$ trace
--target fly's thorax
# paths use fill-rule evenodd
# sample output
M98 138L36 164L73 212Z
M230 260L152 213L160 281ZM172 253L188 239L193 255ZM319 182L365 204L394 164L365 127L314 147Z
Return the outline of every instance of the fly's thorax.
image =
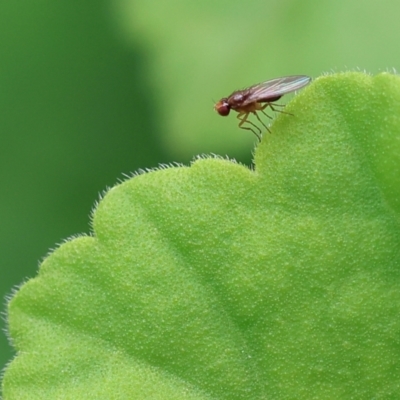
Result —
M237 110L242 108L243 104L247 98L248 97L245 92L239 91L240 92L236 92L229 96L228 99L227 98L229 104L232 109Z

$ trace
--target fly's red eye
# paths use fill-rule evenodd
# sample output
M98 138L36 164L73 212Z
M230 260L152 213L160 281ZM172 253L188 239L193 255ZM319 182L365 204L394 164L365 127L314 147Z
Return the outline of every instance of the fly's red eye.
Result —
M218 113L218 114L222 116L226 116L229 115L230 111L230 107L228 103L226 101L222 100L217 103L216 103L214 108Z

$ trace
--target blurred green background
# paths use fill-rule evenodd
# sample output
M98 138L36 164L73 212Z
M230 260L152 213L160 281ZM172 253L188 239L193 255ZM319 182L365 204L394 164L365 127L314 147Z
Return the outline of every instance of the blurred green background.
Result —
M235 117L221 118L213 110L213 102L237 89L271 78L294 74L306 74L315 77L321 74L359 68L374 73L398 68L400 63L400 2L343 0L332 1L205 0L198 2L178 0L117 0L19 1L3 0L0 4L0 93L1 208L0 293L4 315L6 299L22 282L36 274L39 262L49 251L71 235L90 232L89 214L100 193L130 172L172 162L188 163L198 153L217 153L250 165L255 139L249 132L238 129ZM14 356L4 334L0 336L0 367Z

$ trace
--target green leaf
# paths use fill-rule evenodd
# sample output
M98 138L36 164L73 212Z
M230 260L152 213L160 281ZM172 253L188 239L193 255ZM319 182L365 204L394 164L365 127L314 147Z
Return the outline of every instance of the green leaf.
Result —
M190 167L174 167L139 175L111 189L97 207L93 219L94 236L76 238L63 244L42 263L38 276L24 284L9 303L9 333L19 354L6 370L3 385L4 399L230 399L398 399L400 386L400 79L387 73L373 77L360 73L345 73L319 78L288 105L286 111L294 115L280 114L255 152L255 170L218 158L199 159Z

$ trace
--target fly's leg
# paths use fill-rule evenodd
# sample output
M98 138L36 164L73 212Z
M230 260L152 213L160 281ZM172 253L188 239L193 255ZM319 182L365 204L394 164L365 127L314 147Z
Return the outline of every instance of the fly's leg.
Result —
M277 112L293 116L294 115L290 113L279 109L274 108L277 107L285 107L285 105L283 104L277 104L267 103L274 112Z
M258 139L260 143L261 142L261 138L260 133L261 135L261 130L253 123L247 119L249 115L248 111L247 113L239 113L237 116L240 122L239 123L239 127L243 129L251 131ZM244 123L247 123L251 125L257 129L258 133L253 129L251 127L243 126Z
M272 119L272 117L265 112L265 108L270 107L272 111L281 113L294 116L293 115L293 114L287 112L276 108L274 107L285 107L285 105L284 104L280 104L266 103L259 109L265 115L269 118Z
M265 109L266 108L271 105L271 103L267 103L265 104L261 107L259 108L259 112L260 111L266 116L270 119L271 119L273 118L264 111Z
M265 127L268 132L270 133L270 129L265 125L258 115L256 111L253 111L253 113L261 124ZM263 108L266 108L264 107L260 110L271 119L273 117L268 116L263 110Z

